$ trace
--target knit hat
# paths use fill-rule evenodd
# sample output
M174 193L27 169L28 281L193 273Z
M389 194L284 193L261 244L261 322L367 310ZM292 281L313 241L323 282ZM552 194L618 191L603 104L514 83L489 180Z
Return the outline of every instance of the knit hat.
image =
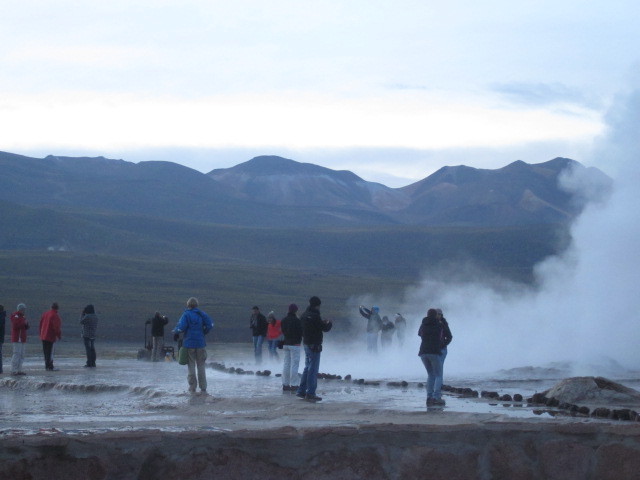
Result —
M21 303L17 305L17 311L21 311L26 310L26 305L23 303Z
M310 306L315 307L321 305L321 300L316 296L312 296L309 300L309 302Z
M296 313L298 310L298 306L294 303L293 303L289 305L288 309L288 313Z
M267 316L269 318L275 318L275 314L274 311L270 311Z

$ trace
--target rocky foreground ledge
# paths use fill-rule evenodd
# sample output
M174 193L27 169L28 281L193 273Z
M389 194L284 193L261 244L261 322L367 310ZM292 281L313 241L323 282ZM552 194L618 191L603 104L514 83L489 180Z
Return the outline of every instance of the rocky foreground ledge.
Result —
M88 435L48 435L10 436L0 439L0 479L63 479L67 480L128 479L152 480L161 479L346 479L361 478L370 480L419 478L448 479L625 479L636 478L640 469L640 425L633 423L524 423L490 423L418 425L383 424L360 426L301 428L286 427L258 430L168 432L162 431L112 432Z

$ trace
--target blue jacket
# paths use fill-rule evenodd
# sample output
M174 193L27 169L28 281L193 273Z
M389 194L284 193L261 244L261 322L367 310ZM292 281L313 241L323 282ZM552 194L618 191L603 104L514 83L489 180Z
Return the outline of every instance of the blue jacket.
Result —
M204 348L206 345L205 336L213 327L213 321L208 315L197 308L185 310L179 320L177 325L174 330L174 333L184 332L183 346L186 348Z

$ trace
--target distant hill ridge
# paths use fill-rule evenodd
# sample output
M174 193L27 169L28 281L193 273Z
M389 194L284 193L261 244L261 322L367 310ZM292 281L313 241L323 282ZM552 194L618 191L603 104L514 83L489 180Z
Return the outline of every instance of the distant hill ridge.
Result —
M368 182L349 171L337 171L274 156L260 156L231 168L212 170L208 175L234 190L236 198L249 199L258 203L275 205L331 207L339 206L364 209L384 213L399 223L439 225L512 225L563 222L573 218L584 205L577 202L571 193L560 188L558 181L560 174L568 169L582 169L602 183L605 190L611 181L598 169L586 169L577 161L559 157L544 163L531 165L519 160L497 170L479 169L466 166L446 166L422 180L401 188L390 188L378 183Z
M587 169L575 160L560 158L532 165L519 160L495 171L464 166L444 167L422 180L401 188L391 188L378 183L365 181L351 171L338 171L312 164L299 162L277 156L259 156L230 168L212 170L208 175L172 162L148 161L136 163L99 157L68 157L50 156L39 159L0 151L0 200L33 207L43 207L78 212L107 212L232 225L290 227L412 224L419 225L462 226L523 225L564 222L574 217L584 207L572 195L559 187L558 178L567 168L582 169L607 186L608 178L597 169Z

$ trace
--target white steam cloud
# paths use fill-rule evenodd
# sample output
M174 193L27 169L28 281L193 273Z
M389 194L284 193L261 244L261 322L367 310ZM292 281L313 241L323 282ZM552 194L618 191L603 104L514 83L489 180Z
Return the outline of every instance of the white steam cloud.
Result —
M416 334L419 322L429 307L442 308L450 324L454 338L445 365L445 376L493 372L497 370L528 366L541 367L560 362L571 365L573 375L624 375L625 369L640 370L640 221L640 89L619 100L607 117L609 129L594 152L594 162L614 178L613 191L606 200L589 204L571 227L571 246L561 255L549 258L536 266L537 286L529 287L497 281L479 280L467 270L454 273L458 281L439 280L436 272L427 272L423 281L405 293L405 299L361 298L362 303L380 305L382 313L391 316L398 310L410 321L405 348L396 348L373 360L364 353L352 357L347 365L339 355L332 362L331 355L323 356L322 371L329 371L335 365L336 371L353 370L354 376L399 378L426 374L417 355L419 340ZM567 175L562 183L586 197L593 196L595 184L578 175Z

